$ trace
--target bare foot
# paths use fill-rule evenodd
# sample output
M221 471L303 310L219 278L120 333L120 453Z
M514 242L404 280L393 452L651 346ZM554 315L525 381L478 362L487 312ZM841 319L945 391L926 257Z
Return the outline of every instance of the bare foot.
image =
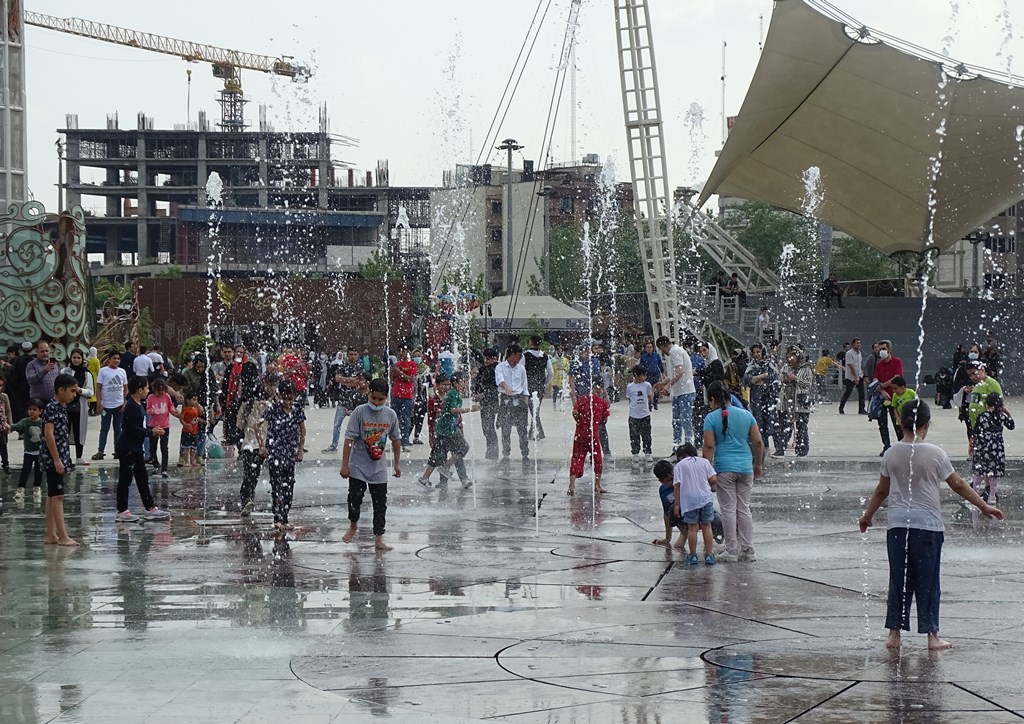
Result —
M901 634L899 630L891 630L886 640L886 647L890 649L900 648L901 642Z
M603 494L607 492L608 492L606 488L600 486L596 486L595 489L595 493L598 494Z
M566 494L568 496L574 496L574 487L570 486L567 491Z
M351 542L354 538L357 531L357 526L355 523L351 523L349 528L347 532L343 535L342 540L346 544Z
M653 540L653 544L655 545L670 546L670 540L668 539L657 538Z
M675 545L674 547L679 550L683 550L685 547L685 539L680 539Z
M387 545L379 536L375 538L375 550L382 552L392 551L394 547Z
M57 537L53 537L48 536L44 538L44 544L56 544L59 542Z
M287 523L285 523L283 527L284 527L284 530L291 531L295 529L295 526L291 524Z
M78 547L80 544L76 541L68 537L57 540L57 544L61 546L74 547ZM949 647L948 643L946 647Z
M931 651L945 650L953 647L952 643L939 638L937 634L928 634L928 649Z

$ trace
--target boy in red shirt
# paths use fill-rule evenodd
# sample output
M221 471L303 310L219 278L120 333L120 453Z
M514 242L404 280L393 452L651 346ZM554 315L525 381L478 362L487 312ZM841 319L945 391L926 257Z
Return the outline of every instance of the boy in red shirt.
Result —
M599 494L607 491L600 485L600 477L603 470L603 460L599 434L600 426L608 420L610 409L604 394L602 381L594 380L590 394L579 396L574 404L573 413L576 424L573 447L569 471L569 483L567 495L574 496L576 479L583 475L586 456L590 452L593 460L595 492Z

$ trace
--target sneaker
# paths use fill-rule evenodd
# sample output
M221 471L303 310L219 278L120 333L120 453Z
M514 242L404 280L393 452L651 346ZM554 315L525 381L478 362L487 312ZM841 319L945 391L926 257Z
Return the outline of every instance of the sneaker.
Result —
M333 445L332 445L325 448L320 452L325 453L337 452L337 447Z
M169 477L167 470L161 470L160 475L161 477L165 479Z
M644 464L650 466L648 465L653 465L654 462L653 457L651 454L646 454L644 458Z
M88 466L89 464L90 463L83 458L77 458L75 461L75 465L78 466Z
M169 513L158 508L154 507L145 511L141 516L147 520L162 520L170 517Z
M716 564L716 557L712 554L709 553L704 556L705 565L711 566Z
M751 550L742 552L739 554L738 559L739 562L755 562L756 560L755 552L752 548Z
M772 455L772 457L784 457L785 455L785 450L783 449L779 449L781 450L776 450Z
M443 466L437 468L437 473L438 471L441 486L447 486L449 478L449 471Z
M184 462L180 457L176 464L176 467L180 467L178 468L184 467Z
M241 517L245 518L250 517L253 511L254 507L254 501L248 500L242 507L240 513Z
M97 461L98 460L103 460L105 456L103 452L96 452L91 458L91 460Z
M431 489L433 486L430 480L423 477L417 478L417 482L423 489Z
M695 566L699 564L699 557L695 554L691 554L687 556L687 564L690 565Z
M24 489L20 488L14 493L14 499L16 503L24 503L25 493Z
M122 523L131 523L136 522L140 519L128 510L126 510L119 513L115 516L115 521Z
M509 456L504 456L500 459L499 464L505 466L506 466L510 464L510 460Z
M424 444L422 440L418 437L413 440L412 444L415 445L422 445Z
M462 482L462 486L463 490L468 490L472 488L473 486L473 481L471 480L465 480L463 481Z
M8 465L3 465L2 470L4 474L9 474L12 472L10 466Z
M718 555L716 559L717 563L733 563L738 561L739 557L735 554L726 552Z
M634 454L632 457L632 467L637 468L640 466L641 460L640 456L638 454Z
M40 487L34 487L33 490L33 500L36 502L40 502L42 498L42 491Z

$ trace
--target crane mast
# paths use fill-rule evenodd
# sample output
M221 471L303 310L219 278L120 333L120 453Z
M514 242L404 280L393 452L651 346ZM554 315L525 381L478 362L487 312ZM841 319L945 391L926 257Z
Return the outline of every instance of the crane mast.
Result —
M24 11L25 24L129 47L176 56L188 62L206 62L211 64L214 76L223 79L224 86L220 93L221 115L221 128L226 131L240 131L245 129L244 114L245 99L242 91L240 70L248 69L304 81L312 74L309 68L292 62L289 56L275 57L244 52L162 36L78 18L62 18L29 11Z
M633 190L635 218L644 270L644 279L654 334L675 340L682 331L680 324L680 302L678 298L669 189L666 166L663 126L652 35L646 0L615 0L616 24L622 96Z

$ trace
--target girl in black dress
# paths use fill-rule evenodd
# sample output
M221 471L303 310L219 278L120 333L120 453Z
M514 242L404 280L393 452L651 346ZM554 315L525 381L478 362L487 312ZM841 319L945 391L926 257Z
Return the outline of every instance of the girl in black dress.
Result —
M986 398L987 410L979 415L969 446L969 451L972 456L972 466L973 474L972 485L985 501L996 502L999 479L1005 475L1005 451L1003 435L1003 428L1014 430L1015 423L1010 413L1003 405L1003 400L999 394L992 392Z

